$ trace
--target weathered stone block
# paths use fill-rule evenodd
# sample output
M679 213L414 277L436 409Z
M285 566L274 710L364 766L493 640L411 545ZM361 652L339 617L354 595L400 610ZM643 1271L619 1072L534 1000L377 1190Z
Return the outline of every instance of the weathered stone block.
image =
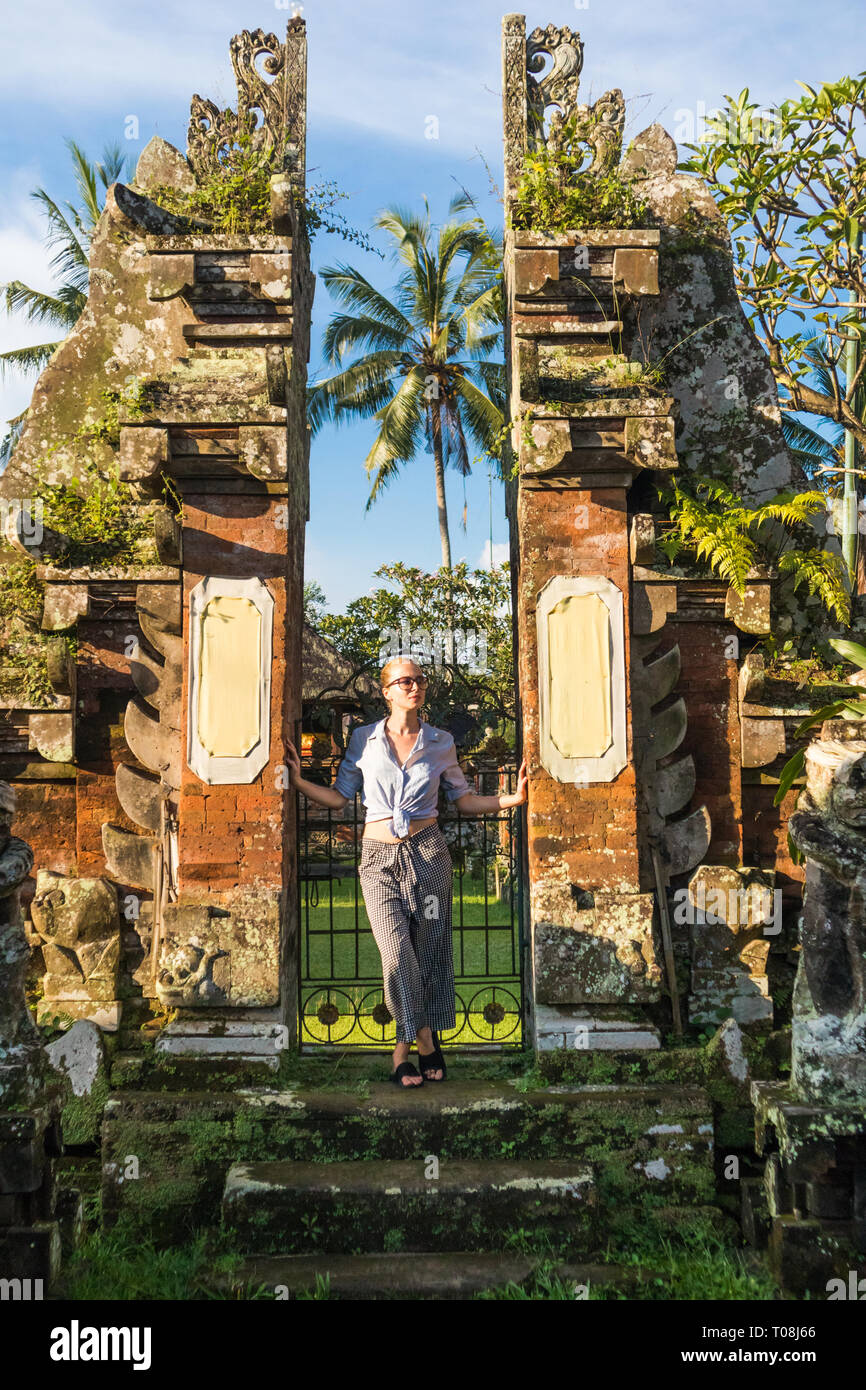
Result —
M90 608L89 587L85 584L58 584L50 583L46 585L41 625L44 631L60 631L73 627L80 617L88 615Z
M632 588L632 609L633 631L635 635L648 635L661 629L670 614L675 613L677 608L677 587L675 583L639 583L634 584Z
M253 476L266 481L277 481L288 477L288 441L285 427L251 426L240 426L238 433L238 452L241 460Z
M742 597L733 589L729 589L726 596L725 616L744 632L756 635L768 635L771 630L770 608L771 602L771 586L769 582L749 581Z
M50 762L71 763L75 755L75 711L59 711L48 713L31 713L28 722L28 746L37 751Z
M517 248L514 255L514 293L521 297L537 295L549 280L555 282L559 279L559 250L523 249Z
M252 252L250 256L250 279L253 284L258 285L263 295L268 299L278 304L289 304L292 300L292 277L291 256L287 248L285 253L270 253Z
M624 447L626 456L643 468L666 471L677 469L679 465L675 443L675 423L672 417L650 418L639 417L625 419Z
M743 767L761 767L772 763L786 752L786 736L784 719L769 719L741 718L741 759Z
M279 956L281 897L275 891L259 898L250 893L220 905L223 915L211 915L206 905L171 904L166 910L157 981L157 994L167 1007L199 1008L216 1006L265 1007L279 1003Z
M146 480L167 465L169 454L167 429L147 426L123 426L120 431L120 444L118 465L121 479L130 482Z
M618 895L596 893L594 909L574 913L568 926L537 920L534 928L536 995L538 1001L545 1004L648 1002L660 998L661 972L656 959L653 938L654 898L652 894Z
M169 299L181 294L195 284L195 259L193 254L150 254L150 276L148 284L148 298L153 301Z
M658 267L658 251L645 248L632 248L618 247L614 250L613 261L613 283L627 294L638 296L659 295Z
M100 1005L111 1004L117 999L117 979L121 942L116 890L103 879L70 878L49 870L40 870L37 875L37 886L31 909L34 931L41 942L46 971L41 1009L73 1013L72 1006L78 1005L77 1016L85 1018L98 1011Z

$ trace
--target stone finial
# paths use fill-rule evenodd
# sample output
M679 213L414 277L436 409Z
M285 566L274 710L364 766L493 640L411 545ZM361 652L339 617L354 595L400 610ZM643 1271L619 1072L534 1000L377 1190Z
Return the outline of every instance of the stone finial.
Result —
M153 136L145 147L138 160L133 181L136 188L146 192L161 186L167 186L183 193L194 193L196 185L195 176L189 162L176 148L159 136Z
M304 20L298 16L289 21L284 45L275 35L259 29L235 35L229 44L238 95L237 113L228 108L221 111L213 102L196 94L192 97L188 139L188 161L199 179L219 168L221 157L242 135L250 136L256 149L272 149L273 170L285 169L291 173L295 186L303 190L305 174L306 110L306 33Z
M560 27L549 24L544 28L536 27L526 40L526 76L528 95L528 110L531 134L538 135L543 129L546 111L553 106L565 120L576 109L584 51L580 35L566 26ZM545 61L548 57L552 62L545 73Z
M620 169L621 175L637 180L660 177L665 178L673 177L676 172L678 156L676 143L660 123L655 123L636 136L623 157Z

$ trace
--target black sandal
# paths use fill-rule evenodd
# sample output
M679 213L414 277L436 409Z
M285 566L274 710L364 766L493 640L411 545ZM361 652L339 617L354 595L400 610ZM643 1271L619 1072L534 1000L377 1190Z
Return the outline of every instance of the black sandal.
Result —
M442 1054L437 1033L431 1030L434 1043L434 1050L428 1054L418 1053L421 1074L425 1082L430 1082L434 1084L438 1084L447 1078L447 1070L444 1058ZM438 1078L428 1074L440 1069L443 1075Z
M390 1080L401 1089L406 1090L418 1089L413 1086L403 1086L402 1077L409 1075L417 1077L420 1074L410 1062L403 1062L390 1074ZM422 1074L422 1085L424 1083Z

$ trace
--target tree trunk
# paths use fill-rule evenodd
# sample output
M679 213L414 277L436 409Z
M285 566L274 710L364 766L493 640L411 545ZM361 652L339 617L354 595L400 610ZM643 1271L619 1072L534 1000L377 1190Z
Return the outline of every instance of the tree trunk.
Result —
M448 525L441 432L441 407L437 400L433 405L433 423L432 433L437 507L443 566L450 570L452 566L450 540Z

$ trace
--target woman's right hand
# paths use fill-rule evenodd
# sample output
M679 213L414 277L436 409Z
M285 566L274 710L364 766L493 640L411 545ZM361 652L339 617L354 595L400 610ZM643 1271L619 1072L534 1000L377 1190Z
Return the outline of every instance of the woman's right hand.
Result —
M302 771L300 757L293 743L289 739L286 742L286 761L289 771L291 785L296 789L302 779Z

